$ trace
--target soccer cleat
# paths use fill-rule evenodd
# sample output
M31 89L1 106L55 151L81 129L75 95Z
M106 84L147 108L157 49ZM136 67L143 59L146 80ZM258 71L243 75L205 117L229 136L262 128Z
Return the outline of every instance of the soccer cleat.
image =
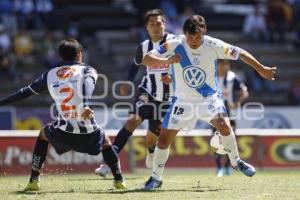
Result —
M101 164L99 168L95 169L95 174L96 174L103 177L103 178L107 178L106 177L111 171L111 169L105 164Z
M115 189L122 190L127 189L126 184L124 180L120 180L118 181L114 181L113 186L114 184Z
M162 181L157 180L153 177L151 176L148 181L144 184L143 190L152 190L158 188L160 188L162 185Z
M254 167L251 165L241 160L237 161L237 166L234 167L234 169L235 169L242 172L243 173L247 176L250 177L252 177L255 173L256 172Z
M33 181L29 181L27 185L24 189L24 191L36 191L40 189L40 182L36 180L31 180Z
M223 177L224 175L224 168L219 168L217 171L217 177Z
M145 164L146 168L151 169L152 169L153 165L153 159L154 155L155 154L151 153L148 152L146 157Z

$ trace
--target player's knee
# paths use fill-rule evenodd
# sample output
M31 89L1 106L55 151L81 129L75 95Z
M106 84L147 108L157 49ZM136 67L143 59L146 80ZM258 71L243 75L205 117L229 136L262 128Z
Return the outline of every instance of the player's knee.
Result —
M105 140L102 148L104 150L110 147L111 146L111 142L108 136L105 136Z
M161 149L165 149L169 148L171 142L167 135L161 135L158 140L157 145L157 147Z
M38 137L42 140L48 141L47 137L43 128L40 132Z
M161 128L161 123L154 123L149 125L149 129L154 135L159 136Z
M228 124L226 123L222 125L221 124L218 130L219 131L221 135L226 136L230 135L231 131L231 126Z
M141 120L139 118L133 117L129 119L126 124L125 127L128 131L133 132L136 128L141 122Z

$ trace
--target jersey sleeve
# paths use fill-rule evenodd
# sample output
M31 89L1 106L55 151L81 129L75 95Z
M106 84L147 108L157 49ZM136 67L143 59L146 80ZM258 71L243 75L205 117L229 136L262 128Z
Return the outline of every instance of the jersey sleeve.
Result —
M227 43L221 40L214 38L207 38L207 41L210 46L214 49L217 55L218 59L225 59L236 60L240 57L239 56L241 49L237 47Z
M135 56L133 60L134 64L137 66L142 64L142 62L144 55L143 50L143 46L141 43L136 50L136 52Z
M174 39L170 40L163 44L158 47L158 49L154 49L149 52L159 57L162 57L167 58L171 56L172 55L174 55L174 49L179 45L179 41L175 40L177 39Z
M96 70L92 67L91 66L87 66L84 72L84 76L87 77L91 77L94 82L95 85L96 83L98 78L98 74Z
M29 85L25 87L24 87L8 96L4 97L0 99L0 106L10 104L27 98L35 94L39 94L47 88L47 73L49 72L47 72L43 74Z
M134 61L130 66L129 71L128 69L127 80L132 81L133 81L138 73L140 68L139 67Z
M42 92L47 89L47 76L48 72L45 72L28 86L31 91L36 94L40 94Z
M94 78L93 78L90 76L86 76L84 77L83 88L83 94L84 98L83 99L84 106L89 106L91 105L91 101L92 97L95 87L95 82Z

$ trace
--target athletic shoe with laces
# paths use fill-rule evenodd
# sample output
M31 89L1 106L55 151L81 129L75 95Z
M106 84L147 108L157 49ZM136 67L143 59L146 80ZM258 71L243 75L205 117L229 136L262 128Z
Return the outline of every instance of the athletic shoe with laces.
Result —
M160 188L162 185L162 181L160 181L151 176L148 181L144 184L143 190L152 190L158 188Z
M153 165L153 159L154 155L155 154L151 153L148 152L145 160L145 164L146 168L151 169L152 169Z
M237 161L237 166L234 167L234 169L235 169L242 172L243 173L247 176L250 177L252 177L255 173L256 172L254 167L251 165L241 160Z
M96 174L103 177L103 178L107 178L106 177L111 171L111 169L105 164L101 164L100 167L95 169L95 174Z
M117 180L119 181L114 181L113 186L114 184L115 189L122 190L127 189L126 184L124 180Z
M36 180L30 180L27 185L24 189L24 191L35 191L40 190L40 181Z

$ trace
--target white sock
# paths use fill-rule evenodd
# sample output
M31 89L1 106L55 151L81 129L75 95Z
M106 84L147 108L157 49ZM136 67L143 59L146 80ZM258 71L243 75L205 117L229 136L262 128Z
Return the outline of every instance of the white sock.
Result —
M99 159L100 165L104 163L104 160L102 152L101 152L99 156Z
M155 149L154 153L153 164L152 177L160 181L162 180L162 175L164 170L165 164L166 163L169 156L169 148L165 149L161 149L156 146Z
M231 129L230 135L226 136L223 136L222 134L222 141L224 148L228 150L228 156L233 167L237 165L237 161L240 160L237 144L234 132Z

